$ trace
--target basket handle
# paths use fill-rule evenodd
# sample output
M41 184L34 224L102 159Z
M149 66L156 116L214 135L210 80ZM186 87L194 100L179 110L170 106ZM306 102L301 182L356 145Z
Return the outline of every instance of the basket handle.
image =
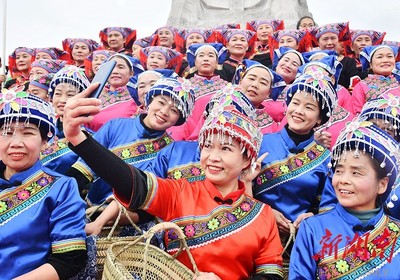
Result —
M175 231L178 236L178 238L180 242L180 247L177 253L172 256L175 258L184 250L185 250L188 256L193 268L195 275L197 276L199 275L199 271L192 255L186 241L185 236L183 232L179 226L174 223L170 222L163 222L157 224L144 234L144 238L146 238L146 245L144 253L144 262L147 263L147 258L148 244L149 246L151 240L155 233L160 231L165 230L171 229ZM146 275L146 271L147 269L145 265L143 275Z
M290 232L289 235L289 237L284 247L283 252L284 253L289 254L286 251L290 244L295 241L295 238L296 230L293 224L292 223L288 223Z
M123 212L133 227L138 233L143 234L143 231L133 222L128 213L125 207L116 200L115 201L117 202L119 209L118 215L109 233L106 238L108 240L110 240L112 237L116 228L117 227L121 217L121 216Z

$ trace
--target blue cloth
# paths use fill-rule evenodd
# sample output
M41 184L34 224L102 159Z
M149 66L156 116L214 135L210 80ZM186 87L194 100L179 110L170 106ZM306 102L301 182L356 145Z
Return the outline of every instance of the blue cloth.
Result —
M152 163L151 171L158 177L164 178L177 179L186 178L189 182L202 181L206 178L200 164L200 149L197 141L177 141L168 146L160 151L155 159Z
M289 279L316 279L317 274L319 279L400 279L400 270L398 269L400 258L399 254L400 248L399 230L400 222L383 213L383 209L365 224L345 210L341 205L337 204L335 208L327 212L305 219L301 224L291 254L291 260L289 268ZM385 255L381 256L377 249L387 241L387 246L385 250ZM383 234L389 234L387 238L379 240ZM355 234L363 238L363 242L355 244L360 241ZM364 230L358 230L357 227L364 227ZM394 251L391 259L390 253Z
M268 156L263 160L260 174L255 179L253 183L253 191L254 197L279 211L287 218L293 222L300 214L312 211L312 209L318 209L319 205L318 200L321 195L325 185L330 183L328 179L328 164L330 161L330 152L325 148L314 141L314 137L300 143L296 146L284 127L280 132L264 135L259 155L261 155L268 151Z
M41 162L37 161L31 168L11 176L10 180L0 179L1 188L0 193L0 266L0 279L10 279L30 271L46 263L51 253L61 253L76 250L82 250L86 248L85 243L86 235L84 231L85 223L85 203L80 197L75 179L63 176L42 166ZM5 165L0 161L0 170L5 171ZM20 184L19 186L11 186Z
M151 162L156 156L159 151L173 142L172 138L166 135L165 131L160 131L150 132L143 126L140 120L140 116L133 118L125 118L113 119L102 126L100 130L93 135L93 138L97 140L102 145L115 153L127 163L136 167L142 170L147 170L151 167ZM87 199L89 203L94 205L103 203L108 197L112 195L112 189L104 180L98 177L86 164L81 158L72 166L81 171L88 179L92 179L93 184L88 194Z

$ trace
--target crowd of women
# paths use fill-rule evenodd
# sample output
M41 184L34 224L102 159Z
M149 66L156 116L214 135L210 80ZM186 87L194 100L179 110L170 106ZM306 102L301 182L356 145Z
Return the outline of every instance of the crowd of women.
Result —
M135 29L124 27L107 27L99 32L99 41L83 38L65 38L60 49L55 47L41 48L19 47L9 56L8 66L9 72L0 95L0 123L2 135L0 147L0 249L1 279L69 279L82 273L87 265L87 237L100 235L103 227L114 223L122 206L129 210L119 223L126 224L129 218L140 226L166 221L174 222L182 229L200 273L194 279L399 279L400 211L396 187L400 184L398 173L400 162L399 140L400 130L400 43L384 41L385 33L373 30L351 30L348 22L316 25L312 18L306 17L299 20L296 30L285 29L283 21L278 19L252 20L241 28L239 24L227 24L210 29L161 26L149 37L137 38ZM99 85L91 82L104 61L115 61L115 66L99 98L87 98ZM173 255L179 248L179 240L172 230L164 234L165 249ZM188 255L180 254L177 259L192 269Z

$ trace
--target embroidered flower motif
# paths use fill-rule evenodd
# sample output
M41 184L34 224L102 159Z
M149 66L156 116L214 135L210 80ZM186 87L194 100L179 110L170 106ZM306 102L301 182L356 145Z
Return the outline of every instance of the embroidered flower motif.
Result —
M20 105L26 105L27 103L28 102L24 99L30 95L26 92L20 91L22 92L16 92L13 90L6 89L4 88L0 94L0 109L1 111L4 107L4 112L5 114L9 114L12 108L16 112L20 111Z
M309 151L307 154L308 158L312 160L314 160L316 158L316 154L312 151ZM318 147L317 148L318 150Z
M178 179L182 178L182 172L180 170L176 170L174 173L173 177L176 179Z
M196 167L192 167L191 169L191 173L195 176L199 176L201 173L200 169Z
M146 146L143 144L139 144L141 145L138 145L137 149L141 154L146 152Z
M168 237L170 240L174 240L178 238L178 237L175 231L173 230L169 230L168 233Z
M188 237L191 237L195 235L195 227L194 229L193 225L187 225L185 228L184 233L185 231L185 235Z
M228 221L233 222L235 222L237 220L236 216L231 214L232 213L226 213L226 218L227 216Z
M276 173L274 169L270 169L265 172L265 177L269 180L275 177Z
M7 206L5 202L4 201L0 201L0 213L2 213L6 211L7 210Z
M344 260L338 260L335 265L338 270L340 273L344 273L348 271L349 270L349 266L347 262Z
M121 151L121 157L124 159L130 158L129 157L131 154L129 150L130 149L125 149Z
M155 151L161 150L160 149L161 147L159 143L158 142L154 142L153 146Z
M303 166L303 162L298 158L296 158L295 161L296 166L299 167Z
M287 165L283 165L279 167L279 168L282 173L286 173L290 172L290 170L288 166Z
M251 208L250 204L246 202L243 202L240 206L240 207L244 212L248 212Z
M389 225L388 226L391 231L395 232L399 232L399 228L395 223L391 222L387 224Z
M207 224L207 225L210 230L214 230L218 228L220 223L218 220L219 219L214 218L210 220Z
M28 191L24 190L21 191L17 193L17 197L21 200L25 200L29 198L30 197L30 193Z
M61 149L67 148L67 143L63 142L64 141L61 141L57 142L58 147Z
M41 178L37 181L37 183L38 185L43 187L44 186L45 186L50 182L46 179L48 178L43 177Z
M356 251L356 255L360 260L364 261L368 261L370 259L371 255L371 253L365 248L360 248Z

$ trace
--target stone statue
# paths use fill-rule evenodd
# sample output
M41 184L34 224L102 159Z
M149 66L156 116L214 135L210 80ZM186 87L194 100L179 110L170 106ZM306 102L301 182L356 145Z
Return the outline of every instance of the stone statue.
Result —
M306 0L172 0L171 9L168 20L167 25L182 27L213 27L228 23L240 23L243 28L245 28L245 22L258 19L280 19L284 20L286 29L294 29L299 18L303 16L311 16Z

